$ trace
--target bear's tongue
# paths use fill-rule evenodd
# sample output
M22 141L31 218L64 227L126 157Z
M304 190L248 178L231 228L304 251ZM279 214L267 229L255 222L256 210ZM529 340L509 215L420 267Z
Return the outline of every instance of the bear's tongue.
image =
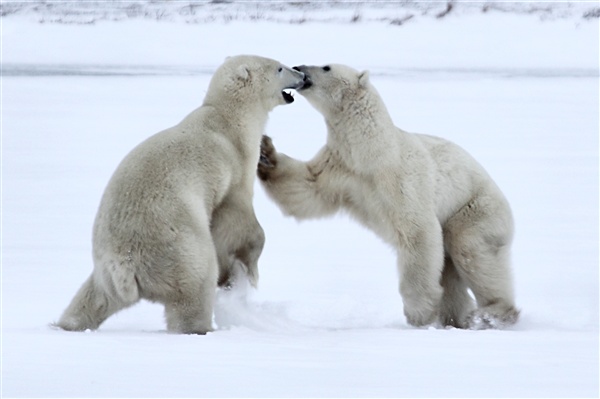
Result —
M283 90L282 93L282 95L285 101L289 104L294 102L294 98L292 94L291 95L291 90Z

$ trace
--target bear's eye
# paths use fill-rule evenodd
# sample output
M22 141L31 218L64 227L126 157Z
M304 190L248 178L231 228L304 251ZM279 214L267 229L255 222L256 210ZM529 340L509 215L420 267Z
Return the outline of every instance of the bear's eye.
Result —
M322 69L327 72L327 71L331 71L329 70L331 69L330 66L324 66Z
M282 67L279 67L278 72L282 72Z

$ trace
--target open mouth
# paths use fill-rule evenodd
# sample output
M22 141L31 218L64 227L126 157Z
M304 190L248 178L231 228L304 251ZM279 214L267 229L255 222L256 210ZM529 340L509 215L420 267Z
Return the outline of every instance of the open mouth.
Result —
M282 91L282 95L286 103L289 104L294 102L294 90L290 88L287 88Z
M301 81L292 86L287 87L282 90L282 95L284 99L287 104L294 102L294 95L296 90L299 90L303 88L303 87L306 83L306 81Z

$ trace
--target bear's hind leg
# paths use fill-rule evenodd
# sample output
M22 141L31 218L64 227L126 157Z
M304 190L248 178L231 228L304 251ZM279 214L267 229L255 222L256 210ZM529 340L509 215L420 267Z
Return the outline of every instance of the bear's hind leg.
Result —
M440 307L440 314L439 318L440 322L443 326L451 326L457 328L467 328L466 318L475 307L474 301L469 294L467 284L459 275L450 257L446 255L442 276L441 283L444 290Z
M479 229L469 229L458 236L454 236L450 241L449 252L460 275L465 280L475 297L478 307L469 314L466 321L468 328L475 329L503 328L516 323L520 312L515 307L511 272L509 262L509 237L484 237Z
M210 235L207 230L201 237L195 237L186 245L182 245L179 263L172 284L177 288L169 293L167 297L160 300L165 306L165 315L168 332L188 334L205 334L212 331L212 317L217 285L218 267L216 252Z
M63 313L59 321L53 325L68 331L76 331L95 330L111 315L137 302L137 299L131 302L126 303L112 296L108 295L103 286L97 282L95 275L93 273L83 284L67 308Z
M173 333L194 334L205 334L212 331L212 320L214 300L216 292L216 272L213 277L203 281L198 278L191 278L183 284L190 285L185 288L181 288L177 297L165 302L165 315L168 331ZM194 287L190 286L194 283Z
M501 328L512 325L518 320L519 311L515 308L512 275L509 258L513 234L513 222L509 205L500 192L493 188L484 190L448 220L444 226L444 242L446 251L450 256L461 278L465 280L475 297L478 308L472 311L467 318L468 328L475 329Z
M165 315L168 331L173 333L194 334L205 334L212 331L212 321L213 309L216 292L216 272L209 278L203 280L198 276L179 283L180 287L177 297L171 299L165 302ZM181 286L186 284L186 288Z
M504 328L516 323L520 312L515 308L513 296L512 279L507 257L508 248L498 249L490 249L485 243L471 247L466 245L454 251L453 260L460 273L466 280L476 299L478 308L472 311L467 318L468 328L475 329ZM478 241L472 239L468 241Z

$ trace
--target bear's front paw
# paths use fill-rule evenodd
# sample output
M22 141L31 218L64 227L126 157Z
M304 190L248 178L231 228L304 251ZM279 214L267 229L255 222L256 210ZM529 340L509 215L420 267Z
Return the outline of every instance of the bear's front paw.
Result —
M261 180L266 181L270 179L274 170L277 166L276 151L271 139L269 136L263 135L261 142L260 153L260 157L259 162L257 168L257 175Z

